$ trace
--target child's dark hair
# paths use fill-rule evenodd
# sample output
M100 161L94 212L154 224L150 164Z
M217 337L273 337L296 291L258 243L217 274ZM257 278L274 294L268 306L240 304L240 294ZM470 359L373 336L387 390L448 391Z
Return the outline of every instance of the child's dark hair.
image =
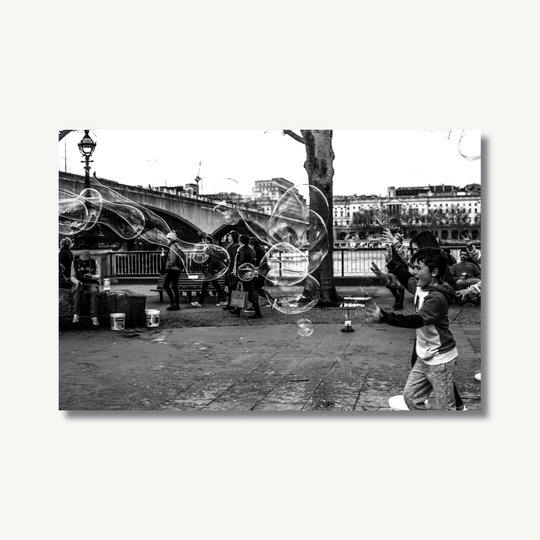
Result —
M438 279L444 279L444 273L447 267L447 257L441 249L437 248L420 248L411 258L411 262L415 262L417 261L422 262L429 268L431 273L434 269L438 269Z
M244 234L242 234L239 236L239 240L241 244L245 245L249 245L249 236Z

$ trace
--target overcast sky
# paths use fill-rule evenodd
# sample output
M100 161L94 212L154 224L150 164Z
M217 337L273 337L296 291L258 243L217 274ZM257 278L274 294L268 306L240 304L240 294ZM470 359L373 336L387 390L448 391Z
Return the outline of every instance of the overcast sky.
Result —
M177 186L192 182L198 173L201 161L202 193L212 193L223 190L225 177L235 178L240 185L280 176L294 183L306 183L307 175L303 167L305 153L303 145L276 130L96 130L89 131L97 145L91 165L97 176L129 185ZM481 160L468 161L458 153L458 143L461 130L453 130L451 138L447 138L448 131L406 130L334 130L333 145L335 156L334 195L357 194L386 194L387 187L424 186L430 184L463 185L481 182ZM84 174L77 144L82 138L84 130L69 133L58 145L58 169ZM475 149L480 146L480 130L467 131L467 138Z

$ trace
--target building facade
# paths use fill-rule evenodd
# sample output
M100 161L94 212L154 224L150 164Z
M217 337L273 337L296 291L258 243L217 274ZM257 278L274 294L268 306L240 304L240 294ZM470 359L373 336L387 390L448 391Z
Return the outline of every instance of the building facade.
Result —
M468 233L475 239L481 240L481 187L478 183L463 187L449 186L406 187L402 188L388 187L386 197L376 196L335 196L333 205L334 239L338 246L349 234L357 234L362 240L379 235L382 230L382 226L390 222L401 227L406 238L410 237L422 230L431 230L441 241L458 241L464 233Z

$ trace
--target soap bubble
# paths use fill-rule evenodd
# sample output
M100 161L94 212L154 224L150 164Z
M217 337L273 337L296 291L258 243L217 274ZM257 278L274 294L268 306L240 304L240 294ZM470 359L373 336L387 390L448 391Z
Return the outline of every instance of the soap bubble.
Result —
M298 326L297 330L298 334L302 337L308 337L312 335L314 330L312 321L308 319L301 319L297 321L297 326Z
M91 188L85 188L77 195L63 190L59 190L59 233L68 235L91 229L97 222L102 210L103 200L99 191Z
M469 161L473 161L481 159L481 140L480 131L472 130L462 130L458 144L458 151L463 158Z
M360 247L360 240L359 236L355 233L350 233L345 236L344 240L347 248L351 250L352 250L356 249Z
M298 249L286 242L280 242L269 249L261 262L261 266L266 264L269 270L266 277L276 284L285 285L293 285L303 280L308 271L309 263L308 257Z
M73 235L82 231L85 227L88 221L88 210L84 202L76 197L71 197L67 198L59 199L59 233L65 235Z
M188 278L197 281L211 281L223 276L229 267L230 263L230 258L226 249L218 245L202 243L200 244L192 244L179 240L170 247L177 253L184 264ZM204 251L201 247L204 246Z
M250 263L244 263L237 268L237 276L240 280L245 282L250 281L259 276L258 272L254 265Z
M195 263L200 264L206 262L209 256L209 244L203 243L197 243L190 252L190 255Z
M213 209L213 211L219 214L221 221L227 224L232 225L237 224L240 220L240 215L237 209L230 206L227 202L223 201L216 205Z
M272 281L267 274L267 280L264 288L268 299L272 303L272 307L285 314L297 314L306 312L316 305L320 298L321 291L320 285L316 279L308 274L301 280L293 285L281 285Z
M268 243L273 244L285 243L289 244L299 250L305 252L308 258L308 272L313 272L317 269L328 252L329 247L328 232L325 220L316 212L307 206L309 202L294 186L284 193L275 206L268 224ZM326 200L317 188L308 191L318 195L317 200ZM322 211L327 213L327 206L322 205Z

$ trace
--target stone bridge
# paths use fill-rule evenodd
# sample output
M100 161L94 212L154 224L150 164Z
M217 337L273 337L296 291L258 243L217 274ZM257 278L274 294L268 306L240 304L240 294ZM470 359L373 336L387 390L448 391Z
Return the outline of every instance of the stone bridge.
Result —
M220 216L219 212L213 212L217 203L202 196L192 195L188 193L183 194L169 193L142 187L125 185L114 181L99 178L99 182L105 186L110 188L127 199L147 208L165 220L171 229L179 231L180 236L187 241L198 241L200 233L210 234L215 238L219 240L233 228L241 233L250 234L242 221L237 224L231 225L224 223ZM84 176L59 171L59 188L75 194L80 193L84 188ZM246 222L255 223L266 229L270 217L262 212L246 211ZM93 181L91 177L91 187Z

